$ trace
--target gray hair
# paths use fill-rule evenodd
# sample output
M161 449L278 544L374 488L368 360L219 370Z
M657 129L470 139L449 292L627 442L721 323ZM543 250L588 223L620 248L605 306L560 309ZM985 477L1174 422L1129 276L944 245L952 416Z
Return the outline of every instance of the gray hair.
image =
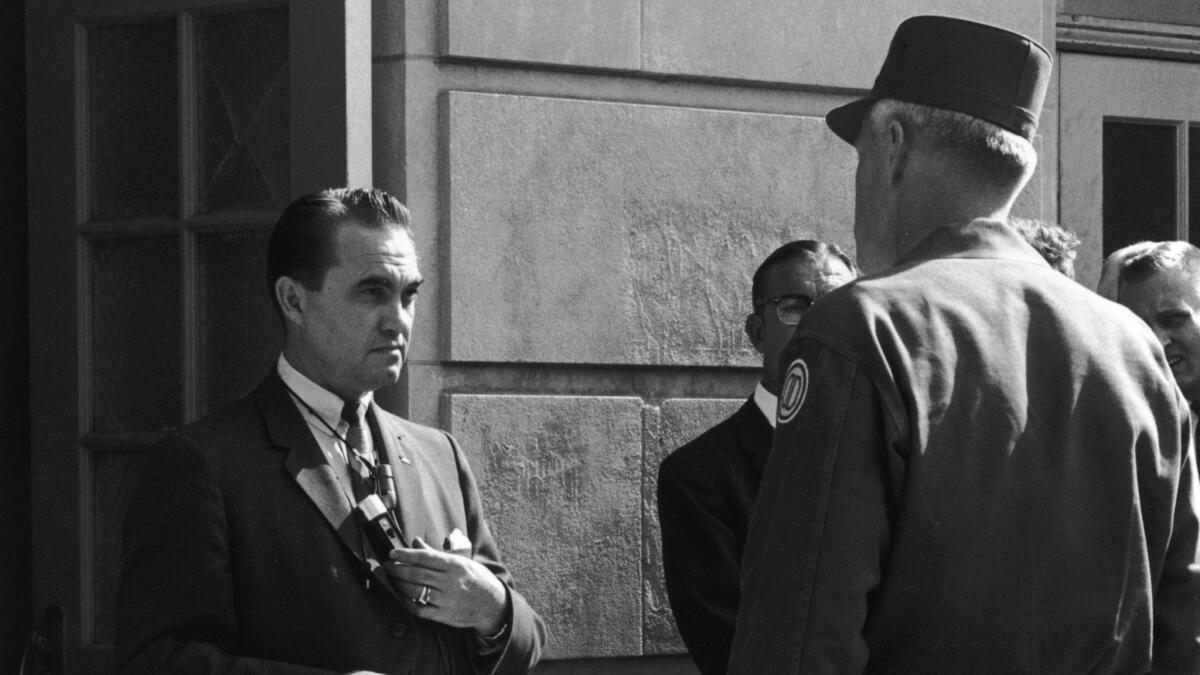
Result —
M1076 250L1080 243L1079 237L1072 232L1054 223L1033 219L1010 217L1009 222L1041 256L1052 268L1074 280L1074 261L1077 255Z
M872 108L868 121L873 134L883 133L889 121L896 119L909 131L934 147L952 152L969 162L983 178L1007 184L1020 185L1031 175L1037 163L1037 154L1032 144L1026 139L989 122L961 113L935 107L890 99L882 99Z
M1118 293L1120 278L1126 262L1133 257L1154 247L1157 243L1150 241L1142 241L1124 247L1113 252L1104 260L1096 291L1099 295L1114 302L1118 301Z
M1128 283L1140 283L1166 270L1187 270L1195 273L1200 266L1200 249L1186 241L1167 241L1154 243L1126 258L1119 268L1118 289Z

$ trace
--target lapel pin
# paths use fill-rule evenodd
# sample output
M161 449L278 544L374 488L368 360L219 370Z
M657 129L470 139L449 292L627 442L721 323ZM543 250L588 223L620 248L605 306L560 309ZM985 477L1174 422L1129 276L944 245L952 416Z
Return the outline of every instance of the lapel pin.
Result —
M404 452L402 446L398 450L398 456L401 463L411 465L411 463ZM403 435L397 435L397 441L402 445L404 437Z

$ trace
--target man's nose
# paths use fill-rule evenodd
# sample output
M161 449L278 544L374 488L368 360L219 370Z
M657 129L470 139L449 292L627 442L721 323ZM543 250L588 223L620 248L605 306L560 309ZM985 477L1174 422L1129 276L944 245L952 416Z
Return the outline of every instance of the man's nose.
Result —
M394 333L407 338L412 330L414 304L398 301L389 304L381 319L380 329L387 333Z
M1164 348L1172 342L1169 332L1160 326L1156 325L1152 327L1155 336Z

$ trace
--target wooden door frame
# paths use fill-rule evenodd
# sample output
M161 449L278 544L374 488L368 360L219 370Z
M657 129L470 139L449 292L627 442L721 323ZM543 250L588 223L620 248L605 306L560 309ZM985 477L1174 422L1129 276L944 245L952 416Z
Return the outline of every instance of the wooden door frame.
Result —
M49 607L64 607L65 673L111 671L111 647L93 642L92 565L92 454L82 448L81 438L90 431L88 307L86 226L88 215L87 172L87 26L131 18L179 16L180 36L186 35L187 16L193 11L251 9L266 4L289 7L291 82L290 120L291 197L327 186L372 184L371 0L286 0L271 3L222 0L94 0L85 6L65 0L26 0L28 115L30 393L32 514L33 519L31 624L40 624ZM183 294L184 388L194 346L194 303L189 299L187 279L195 277L194 270L183 269ZM181 172L189 171L192 120L180 119ZM180 64L180 96L190 96L188 66ZM182 40L177 50L186 54L187 43Z
M1148 59L1170 62L1192 63L1200 62L1200 26L1192 26L1094 17L1059 13L1056 22L1056 53L1060 55L1067 53ZM1058 219L1070 228L1071 216L1063 212L1064 169L1070 169L1063 155L1064 150L1061 129L1065 94L1062 79L1062 68L1057 67L1054 77L1057 105L1055 112L1057 125L1055 154L1057 195L1055 202ZM1102 224L1096 223L1097 235L1102 236Z
M1200 116L1191 99L1177 94L1183 82L1196 82L1200 75L1200 63L1140 59L1090 53L1070 55L1075 68L1084 69L1069 81L1066 76L1068 58L1062 59L1064 66L1060 71L1059 140L1059 207L1067 227L1075 226L1082 240L1077 268L1082 283L1091 284L1099 272L1104 228L1102 205L1094 196L1102 194L1101 137L1105 120L1123 120L1186 128ZM1173 238L1183 238L1185 231L1194 235L1200 224L1192 223L1186 230L1188 190L1184 171L1177 171ZM1177 166L1187 150L1183 145L1184 134L1177 132L1174 151Z

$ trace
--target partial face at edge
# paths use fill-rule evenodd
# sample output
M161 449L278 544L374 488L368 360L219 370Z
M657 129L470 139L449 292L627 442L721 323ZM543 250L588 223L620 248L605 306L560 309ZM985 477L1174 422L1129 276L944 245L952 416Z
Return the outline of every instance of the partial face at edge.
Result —
M327 271L320 289L308 290L296 284L300 311L288 317L295 337L289 339L289 359L295 367L319 385L345 398L355 397L397 382L406 357L414 319L417 289L422 280L414 244L407 230L399 227L369 228L353 223L341 224L335 236L335 262Z
M1130 309L1147 323L1161 343L1169 365L1178 385L1190 402L1194 403L1200 400L1200 277L1186 268L1162 271L1141 282L1122 284L1118 291L1118 301Z

